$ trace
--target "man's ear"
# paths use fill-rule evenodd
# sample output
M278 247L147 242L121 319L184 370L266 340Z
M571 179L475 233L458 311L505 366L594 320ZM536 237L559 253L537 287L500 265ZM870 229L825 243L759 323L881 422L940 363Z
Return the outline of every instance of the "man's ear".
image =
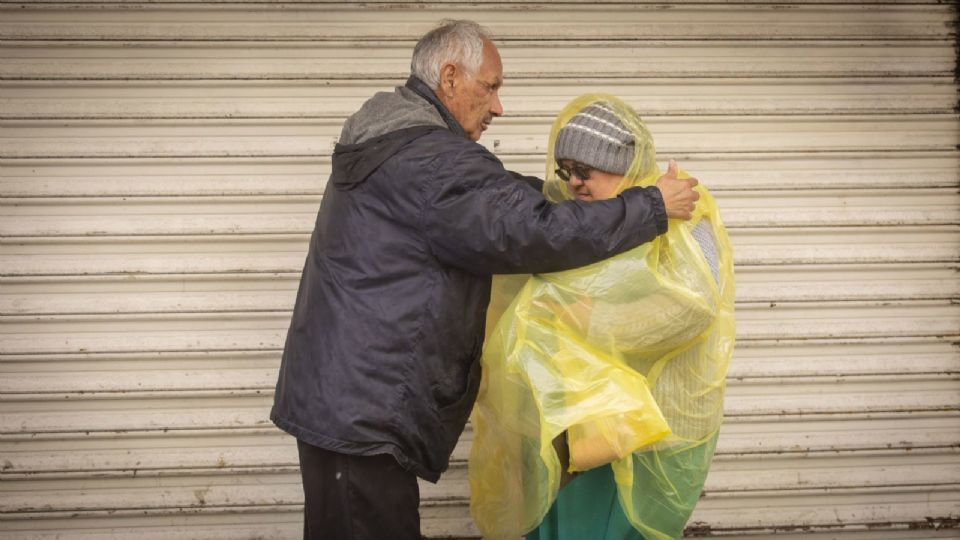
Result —
M438 93L447 98L452 98L454 94L454 90L458 73L457 66L451 63L449 63L442 66L439 73L439 86Z

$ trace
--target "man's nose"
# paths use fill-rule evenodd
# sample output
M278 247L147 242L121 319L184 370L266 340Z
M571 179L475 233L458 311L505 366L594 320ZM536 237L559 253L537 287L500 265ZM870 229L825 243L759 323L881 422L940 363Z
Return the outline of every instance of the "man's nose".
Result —
M570 174L570 177L568 181L571 187L578 187L584 184L584 181L576 175L574 174Z
M503 115L503 109L502 104L499 97L499 93L495 91L493 99L490 110L491 114L498 117Z

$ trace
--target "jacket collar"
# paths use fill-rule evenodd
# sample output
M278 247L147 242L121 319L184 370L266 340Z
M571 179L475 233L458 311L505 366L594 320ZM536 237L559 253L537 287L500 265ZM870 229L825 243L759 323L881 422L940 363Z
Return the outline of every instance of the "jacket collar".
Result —
M429 88L426 83L414 76L412 74L405 83L405 87L413 91L433 105L438 111L449 128L452 132L462 137L467 138L465 131L459 123L441 102L432 89Z

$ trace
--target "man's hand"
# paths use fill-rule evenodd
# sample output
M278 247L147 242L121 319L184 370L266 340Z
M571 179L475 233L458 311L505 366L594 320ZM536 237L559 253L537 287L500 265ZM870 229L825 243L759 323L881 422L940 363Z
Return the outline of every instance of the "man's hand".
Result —
M692 213L700 194L692 189L699 183L696 178L678 179L678 167L676 161L671 159L666 173L657 179L656 185L660 191L663 199L668 217L688 220L692 217Z

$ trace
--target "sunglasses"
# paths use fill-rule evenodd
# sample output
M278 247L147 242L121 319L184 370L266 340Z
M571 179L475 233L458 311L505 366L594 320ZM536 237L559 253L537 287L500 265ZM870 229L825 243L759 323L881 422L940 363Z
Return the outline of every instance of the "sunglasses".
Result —
M589 179L594 168L577 163L574 163L566 168L562 166L556 169L555 172L560 179L566 182L568 182L573 175L584 181Z

